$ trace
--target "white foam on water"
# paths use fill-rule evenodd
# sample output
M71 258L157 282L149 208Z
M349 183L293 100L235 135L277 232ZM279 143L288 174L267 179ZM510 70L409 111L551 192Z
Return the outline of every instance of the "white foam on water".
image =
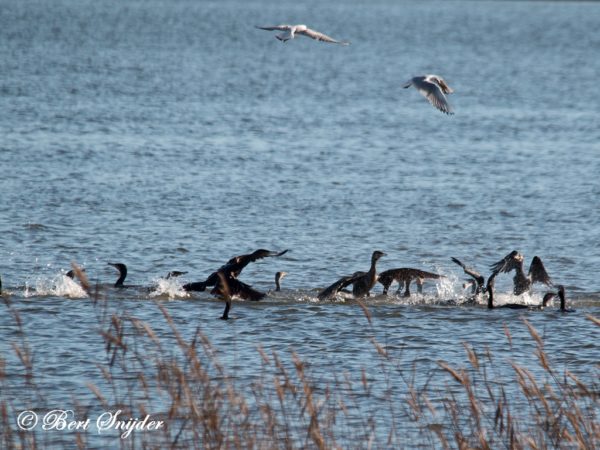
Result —
M159 278L155 280L154 279L155 289L148 295L152 298L160 297L165 298L171 299L182 298L186 298L190 297L190 293L183 289L183 284L176 278Z
M26 298L37 296L54 296L70 298L86 298L89 296L84 289L74 280L61 273L51 278L45 277L39 277L35 280L33 288L26 284L23 295Z

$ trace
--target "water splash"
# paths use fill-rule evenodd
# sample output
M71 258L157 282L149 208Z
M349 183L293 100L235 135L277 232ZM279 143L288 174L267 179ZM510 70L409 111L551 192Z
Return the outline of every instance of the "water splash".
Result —
M152 298L166 298L171 299L182 298L186 298L190 297L190 293L183 289L183 284L176 278L172 278L168 279L164 278L159 278L153 281L156 285L155 289L148 295Z
M35 280L34 287L31 287L26 283L23 293L23 298L35 297L54 296L70 298L87 298L88 296L84 289L74 280L61 273L51 278L43 277L39 277Z

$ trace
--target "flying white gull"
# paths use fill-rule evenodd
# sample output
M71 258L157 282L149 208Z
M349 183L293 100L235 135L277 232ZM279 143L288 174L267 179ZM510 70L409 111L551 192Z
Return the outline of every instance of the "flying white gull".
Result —
M271 31L275 30L284 32L275 36L278 39L283 42L292 39L297 35L303 35L315 40L344 45L349 45L349 42L336 40L324 34L309 28L305 25L291 25L281 24L283 25L261 27L257 26L255 27L259 29Z
M446 83L442 78L436 75L431 74L427 75L414 77L402 87L407 88L413 85L434 107L447 114L453 114L453 110L444 94L450 94L454 92Z

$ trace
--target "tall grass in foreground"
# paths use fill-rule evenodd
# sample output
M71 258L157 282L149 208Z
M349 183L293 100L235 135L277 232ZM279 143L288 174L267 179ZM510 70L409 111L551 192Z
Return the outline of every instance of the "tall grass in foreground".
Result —
M17 334L10 347L19 362L18 367L7 367L7 358L0 354L0 448L44 448L57 445L80 448L114 446L125 448L318 448L468 448L493 449L600 448L600 386L597 381L585 383L569 372L557 370L544 350L544 342L532 325L525 322L536 348L535 368L512 364L513 379L499 379L494 374L495 358L487 351L479 351L465 343L465 367L454 367L444 361L422 382L417 382L414 371L404 371L385 346L373 340L372 345L386 379L387 389L374 389L365 369L359 374L332 373L333 382L325 383L311 374L311 364L295 354L281 355L258 348L262 363L257 378L242 381L226 371L209 339L198 328L191 338L185 339L166 309L157 303L172 336L167 343L150 325L126 313L109 314L106 301L96 291L91 297L100 325L98 329L107 359L98 366L98 378L88 384L91 395L73 400L78 417L91 416L100 411L123 410L123 417L142 417L147 414L165 421L166 427L156 431L134 432L126 439L119 439L119 432L100 438L93 430L74 432L23 431L16 425L16 417L24 407L42 412L49 407L39 386L44 375L36 374L32 349L23 330L19 312L6 301L5 312L12 316ZM599 380L600 369L590 366L590 380ZM369 325L371 318L368 308L361 304ZM591 327L600 325L598 319L589 316ZM506 330L507 341L512 346L510 333Z

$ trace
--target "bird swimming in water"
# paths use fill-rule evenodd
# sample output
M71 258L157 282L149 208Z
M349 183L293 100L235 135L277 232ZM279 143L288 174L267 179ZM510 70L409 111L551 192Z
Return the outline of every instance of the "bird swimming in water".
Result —
M300 24L294 25L280 24L282 25L270 26L256 26L257 29L272 31L282 31L284 32L275 36L279 41L285 42L291 39L294 39L296 35L302 35L318 41L343 45L349 45L349 42L345 41L339 41L332 38L331 37L317 31L309 28L305 25Z
M210 274L206 280L189 283L183 285L184 291L196 291L200 292L205 291L208 286L215 286L219 280L219 272L224 274L229 282L231 291L231 295L234 295L234 286L232 286L231 279L236 279L248 264L263 258L281 256L286 254L288 250L280 252L275 252L270 250L266 250L261 248L251 253L243 255L235 256L225 263L216 271ZM244 292L245 288L241 288L240 292Z
M472 293L475 297L485 290L485 278L478 272L472 268L467 266L456 258L452 257L451 260L461 267L462 267L464 272L471 277L472 277L473 281L469 280L469 283L472 289Z
M281 291L280 281L288 274L287 272L279 271L275 274L275 283L276 287L275 291L277 292Z
M533 283L538 282L544 283L548 286L554 286L541 260L538 256L534 256L530 265L528 274L526 275L523 268L524 256L515 250L501 260L491 265L491 268L494 273L502 272L506 273L515 270L516 272L513 281L515 295L520 295L531 289Z
M115 281L114 287L118 288L122 288L126 286L123 284L126 278L127 274L127 266L123 263L110 263L110 262L106 264L115 267L119 272L119 277L116 282Z
M560 302L560 311L567 313L574 312L577 310L571 309L567 309L566 306L566 302L565 289L563 285L559 285L557 286L558 290L557 295L559 296Z
M529 305L517 303L510 303L499 306L499 308L514 309L542 309L546 308L548 304L553 298L556 294L552 293L548 293L543 296L542 305ZM485 290L488 294L488 300L487 305L488 309L494 309L494 291L495 279L498 273L499 272L493 272L488 279L487 285Z
M386 254L380 251L374 251L372 255L371 261L371 265L369 271L363 275L358 277L353 283L353 288L352 292L355 298L362 297L370 295L370 290L373 288L377 281L376 264L379 259L383 256L386 256Z
M442 278L445 276L413 268L398 268L387 270L379 274L378 280L383 286L383 294L386 295L390 286L394 281L399 282L398 293L400 292L403 284L404 283L405 288L404 297L410 297L410 284L412 280L416 280L418 292L422 294L422 288L425 279L437 279Z
M454 92L447 84L444 79L436 75L430 74L429 75L412 77L412 79L403 85L404 88L408 88L413 85L435 108L447 114L454 114L453 109L448 102L445 94L450 94Z
M376 264L379 259L387 254L380 251L374 251L371 258L371 265L368 272L356 272L349 276L342 277L334 283L319 293L317 297L321 300L327 299L332 297L343 289L351 284L353 285L352 295L356 298L370 295L370 291L377 282Z

